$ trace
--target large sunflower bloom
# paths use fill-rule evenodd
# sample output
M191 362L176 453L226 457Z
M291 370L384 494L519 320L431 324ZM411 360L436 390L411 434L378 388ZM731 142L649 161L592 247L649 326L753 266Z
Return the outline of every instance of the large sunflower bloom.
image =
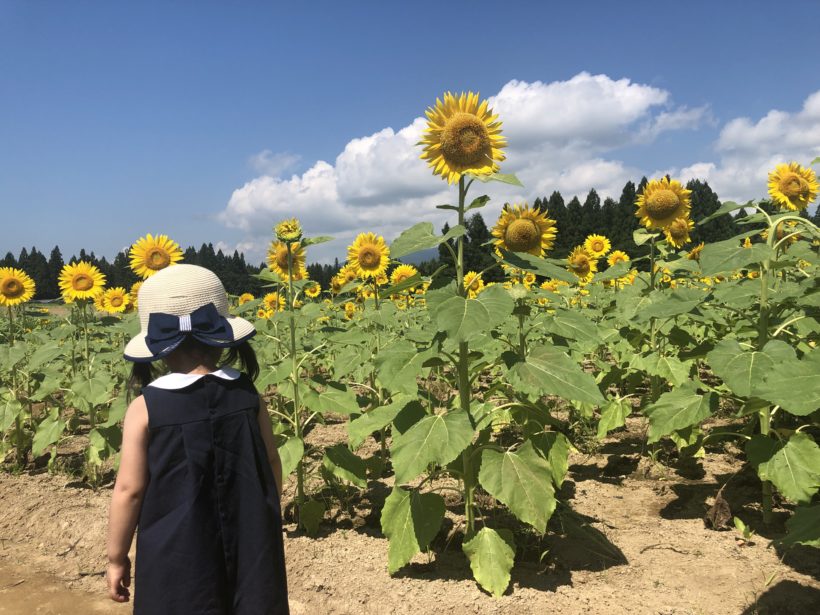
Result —
M817 197L819 185L815 173L812 169L803 167L796 162L792 162L788 164L778 164L774 171L770 172L768 178L768 191L773 201L777 203L782 207L791 211L801 211L807 209L808 205Z
M10 267L0 267L0 306L15 306L29 301L35 295L36 285L32 278L23 271L19 269Z
M680 248L686 243L691 242L689 232L694 229L694 223L688 217L676 218L669 226L664 229L664 233L668 243L676 248Z
M138 275L146 279L161 270L182 260L183 254L178 244L164 235L153 236L149 234L139 239L133 244L129 252L131 269Z
M284 311L286 303L284 296L277 292L272 292L265 295L262 302L266 311L272 312L277 311Z
M76 300L93 299L102 293L106 282L106 278L97 267L83 261L64 265L59 276L59 286L64 297L69 303Z
M267 262L271 270L281 277L284 281L288 281L289 277L288 249L286 243L279 241L272 241L269 247L267 255ZM290 243L293 274L293 281L306 279L308 276L305 266L305 262L306 256L304 248L298 243Z
M424 152L420 157L428 162L434 174L440 175L451 184L459 180L462 174L484 175L496 172L499 168L498 163L506 159L501 149L507 145L501 134L501 123L488 107L487 100L479 102L479 94L470 92L456 96L448 91L441 100L437 98L435 107L430 107L425 111L428 121L422 140L417 144L424 145Z
M611 248L611 242L607 237L600 235L594 234L587 237L584 243L584 247L588 254L597 259L601 258L609 252Z
M390 281L393 287L418 274L418 270L414 266L406 264L401 264L394 269L390 276ZM410 292L413 292L413 287L406 289Z
M310 298L314 298L318 297L321 293L321 286L318 282L312 281L305 286L304 291L305 295Z
M579 278L579 282L583 284L588 283L592 278L597 269L597 260L589 255L586 251L583 246L576 246L568 257L569 270Z
M648 182L643 191L637 198L636 203L638 210L635 215L640 219L640 223L649 229L664 230L679 218L688 217L691 206L690 201L691 191L686 189L676 180L670 180L665 177L660 180L652 180Z
M247 293L242 293L238 298L238 305L244 305L244 304L254 300L254 296L250 293L245 292Z
M385 243L383 237L370 233L360 233L352 245L348 246L348 259L349 263L361 279L374 278L385 273L389 262L389 248Z
M110 313L121 313L125 312L131 302L130 296L123 287L114 287L106 290L102 295L101 301L103 310L104 310Z
M552 248L556 233L555 221L547 217L547 212L542 212L539 208L531 209L528 204L516 205L511 206L505 205L492 232L496 249L502 249L513 252L525 252L539 257Z

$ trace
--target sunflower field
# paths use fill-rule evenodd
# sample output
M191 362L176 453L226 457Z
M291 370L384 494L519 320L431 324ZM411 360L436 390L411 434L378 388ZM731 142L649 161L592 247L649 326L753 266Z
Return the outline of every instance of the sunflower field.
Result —
M276 224L261 278L268 292L259 298L247 293L234 297L234 313L256 321L258 332L254 344L262 369L256 385L268 400L285 472L295 483L287 513L307 535L315 535L335 504L382 485L389 491L379 512L381 531L389 542L387 567L392 575L431 547L455 507L455 536L479 586L498 597L506 591L518 549L552 532L551 517L571 518L561 494L571 452L581 446L579 424L597 441L622 428L630 415L645 424L643 454L648 464L670 455L702 459L715 442L734 441L759 478L759 505L764 523L770 523L775 503L792 511L781 544L820 546L820 321L820 230L804 215L819 193L813 162L777 164L760 190L778 209L763 206L763 201L726 202L709 218L691 219L690 192L670 176L649 181L637 195L635 243L648 249L643 257L613 250L605 234L591 234L563 260L549 255L560 232L548 210L522 203L505 204L492 232L495 263L482 272L464 268L465 215L489 203L479 188L488 181L520 187L517 177L500 172L506 144L500 120L476 93L446 94L426 111L428 123L420 144L420 158L452 188L452 203L437 206L453 216L446 234L436 234L431 222L418 223L391 241L365 229L347 249L347 261L326 289L309 279L305 264L311 247L332 238L308 236L297 218ZM110 288L95 266L81 261L66 265L59 279L65 305L46 315L30 306L35 284L24 270L0 267L0 308L4 313L0 362L0 456L18 470L39 458L57 471L59 445L81 434L81 461L72 470L99 486L117 460L127 395L128 366L121 356L125 341L137 331L138 288ZM179 246L165 235L146 235L132 245L131 269L144 278L183 259ZM740 210L740 234L720 242L692 245L689 233L709 220ZM402 258L440 246L450 255L455 275L422 275ZM348 442L316 447L305 439L316 424L344 423ZM504 271L504 282L486 281L488 270Z

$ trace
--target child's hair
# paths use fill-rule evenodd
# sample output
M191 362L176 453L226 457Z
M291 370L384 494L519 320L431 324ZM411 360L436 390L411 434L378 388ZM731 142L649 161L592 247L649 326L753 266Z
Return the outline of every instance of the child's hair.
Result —
M234 347L230 347L222 363L224 365L232 365L238 361L240 370L248 374L252 381L259 376L259 365L255 352L247 340ZM159 375L160 371L152 362L136 362L132 364L132 368L128 383L129 400L134 393L139 394L142 388L146 386ZM220 360L224 348L206 345L191 336L186 336L186 338L173 353L178 352L200 356L215 363Z

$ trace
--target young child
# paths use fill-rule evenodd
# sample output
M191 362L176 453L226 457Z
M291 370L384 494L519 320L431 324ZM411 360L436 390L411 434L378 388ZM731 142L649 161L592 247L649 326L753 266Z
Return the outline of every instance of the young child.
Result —
M129 601L130 571L129 549L137 526L134 614L140 615L287 615L288 605L280 506L282 485L281 464L272 436L271 422L266 409L252 382L258 373L258 362L247 340L256 332L251 322L229 315L226 292L216 275L203 267L181 264L166 268L144 282L139 292L140 333L127 344L124 357L134 363L132 380L142 385L142 394L130 404L125 415L120 465L110 507L107 581L110 598L120 603ZM152 361L163 360L169 373L153 380ZM227 366L238 359L244 373ZM220 369L221 354L227 349L227 357Z

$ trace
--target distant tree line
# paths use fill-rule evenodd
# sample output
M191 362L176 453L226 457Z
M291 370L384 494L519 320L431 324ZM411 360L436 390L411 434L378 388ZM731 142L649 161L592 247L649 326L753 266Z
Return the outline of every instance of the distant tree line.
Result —
M531 205L546 211L549 218L556 221L557 235L553 248L546 256L563 259L590 234L602 234L609 238L613 250L623 250L633 259L647 254L648 246L637 246L632 239L634 231L640 227L636 214L635 200L646 184L648 179L644 178L636 185L631 181L627 182L618 199L606 198L602 201L595 189L590 190L583 202L576 195L567 204L560 192L555 191L548 197L538 197ZM184 262L203 266L215 272L223 282L228 292L234 294L249 292L257 296L266 291L254 276L266 265L254 266L246 262L244 256L236 251L229 255L217 250L209 242L198 249L190 247L184 252ZM59 297L58 276L65 262L59 247L55 247L48 258L34 247L29 250L24 248L17 258L10 251L0 262L0 266L20 267L33 278L37 286L36 299L49 299ZM482 271L494 265L491 232L480 213L475 213L467 219L464 252L466 270ZM81 250L78 256L74 256L68 261L84 260L97 266L107 278L107 285L129 288L138 278L130 269L127 251L119 252L112 262ZM729 238L739 232L735 219L745 214L740 210L734 215L724 215L694 229L691 235L693 245L702 242L709 243ZM691 192L691 217L696 223L718 209L722 205L717 195L704 180L691 180L686 186ZM442 244L438 250L438 257L416 263L422 275L428 275L442 267L454 276L453 261L449 250ZM332 277L339 271L341 265L337 258L332 265L314 263L307 266L309 277L328 289ZM493 268L484 275L486 281L499 281L503 275L499 268ZM811 218L814 223L820 225L820 206ZM449 225L445 224L443 232L449 231Z

